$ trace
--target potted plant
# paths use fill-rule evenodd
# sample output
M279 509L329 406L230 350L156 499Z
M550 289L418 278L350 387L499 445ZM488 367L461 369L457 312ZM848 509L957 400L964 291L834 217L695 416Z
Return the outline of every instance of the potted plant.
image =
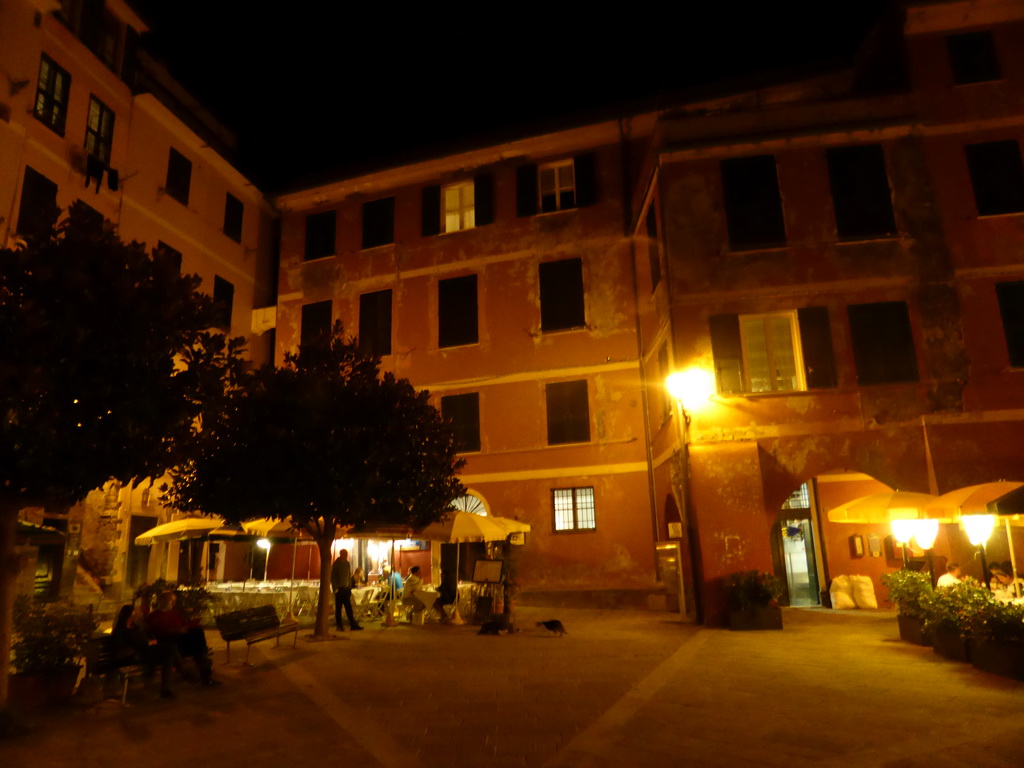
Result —
M968 639L976 614L995 599L990 592L973 579L966 578L959 583L933 591L923 602L925 617L924 631L929 634L934 652L946 658L966 662L970 661Z
M970 657L972 665L983 671L1008 677L1024 680L1024 605L1006 603L993 600L982 605L970 619Z
M889 594L889 600L897 609L897 619L900 638L904 641L920 645L931 645L924 631L925 609L924 604L933 591L929 576L921 572L903 569L881 575L881 580Z
M90 608L67 601L48 603L37 603L22 594L16 600L14 612L14 636L12 646L12 674L10 680L11 700L26 708L63 701L72 696L86 646L96 630L97 623Z
M782 629L782 615L777 601L782 592L782 581L772 574L755 570L733 573L725 579L729 610L729 627L735 630Z

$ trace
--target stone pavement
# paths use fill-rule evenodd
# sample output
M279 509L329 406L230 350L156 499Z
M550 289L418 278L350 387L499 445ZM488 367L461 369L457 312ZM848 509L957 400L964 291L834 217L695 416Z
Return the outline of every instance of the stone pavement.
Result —
M343 633L331 642L300 641L252 646L251 666L224 663L223 644L215 632L208 633L223 686L209 690L181 684L177 701L160 700L155 682L129 692L129 708L112 701L75 706L38 716L29 734L0 743L2 768L119 766L256 768L286 765L433 768L448 766L729 766L883 766L905 768L973 765L989 768L1024 767L1024 684L986 674L898 641L893 613L784 609L785 631L742 633L680 625L667 615L627 611L521 608L519 633L479 637L474 626L404 626ZM559 617L570 633L560 638L534 627L533 621Z

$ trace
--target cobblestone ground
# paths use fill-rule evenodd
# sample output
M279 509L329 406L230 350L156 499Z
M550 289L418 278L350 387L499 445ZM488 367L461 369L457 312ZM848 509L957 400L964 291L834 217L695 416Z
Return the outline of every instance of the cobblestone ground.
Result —
M35 716L28 734L0 743L0 766L7 768L134 765L159 767L325 765L418 767L471 766L883 766L902 768L975 765L991 768L1024 766L1024 685L940 659L929 650L899 643L892 613L786 609L783 632L734 633L680 625L667 615L635 612L523 608L515 635L477 636L476 628L432 624L342 633L329 642L312 642L301 634L297 646L253 645L250 666L224 663L224 646L214 631L208 634L223 687L206 689L181 684L176 701L160 700L154 683L130 689L128 708L85 689L72 707ZM559 638L533 626L536 620L561 618L569 634Z

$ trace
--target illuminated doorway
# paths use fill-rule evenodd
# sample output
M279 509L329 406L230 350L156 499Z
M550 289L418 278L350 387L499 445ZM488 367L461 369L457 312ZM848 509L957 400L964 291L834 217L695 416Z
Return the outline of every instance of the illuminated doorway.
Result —
M820 606L819 584L815 553L814 530L811 519L812 515L810 495L808 484L804 482L783 504L777 528L777 548L785 573L789 604L793 606Z

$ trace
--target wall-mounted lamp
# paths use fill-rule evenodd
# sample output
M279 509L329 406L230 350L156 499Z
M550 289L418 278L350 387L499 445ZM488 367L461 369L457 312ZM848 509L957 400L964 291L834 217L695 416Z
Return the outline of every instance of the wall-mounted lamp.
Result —
M714 377L710 371L697 367L692 367L683 371L671 374L666 378L665 385L671 395L687 411L693 411L698 410L705 406L716 390Z

